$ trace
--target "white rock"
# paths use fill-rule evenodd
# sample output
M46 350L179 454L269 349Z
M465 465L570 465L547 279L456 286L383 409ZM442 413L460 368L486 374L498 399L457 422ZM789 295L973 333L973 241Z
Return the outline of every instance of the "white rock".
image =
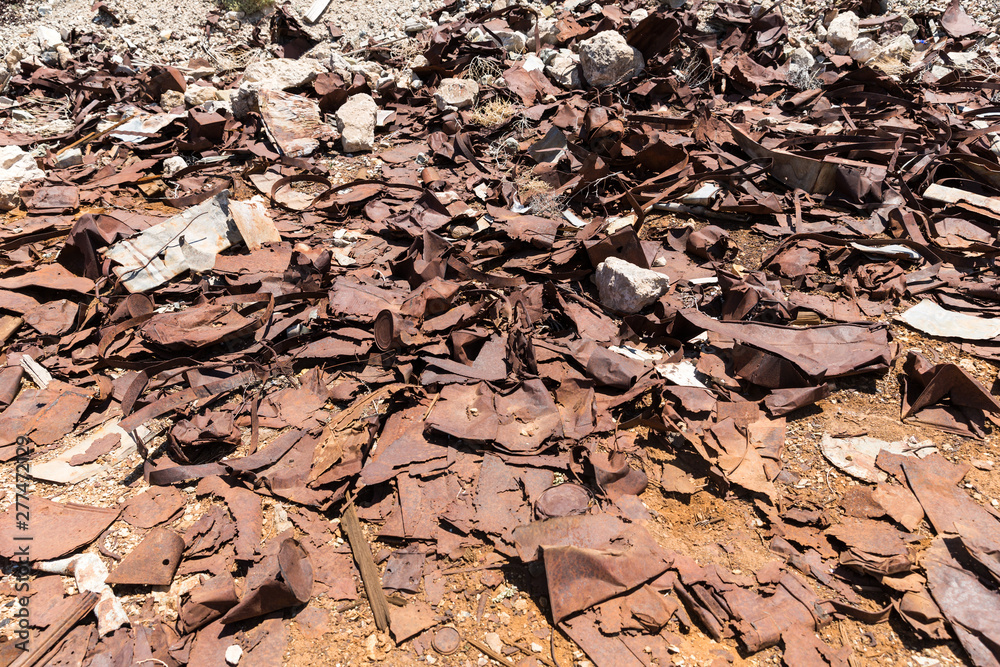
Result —
M255 62L246 68L243 82L231 98L234 115L241 120L250 113L258 109L258 92L263 89L274 90L285 90L306 86L327 70L321 62L312 58L288 59L283 58Z
M503 650L504 646L502 641L497 633L486 633L484 637L485 643L495 652L499 653Z
M248 66L244 73L244 80L249 82L265 84L271 89L282 90L304 86L312 82L322 73L328 71L321 63L313 59L290 59L282 58L255 62Z
M346 152L370 151L374 148L375 136L374 132L378 109L376 102L370 95L362 93L351 96L336 112L337 127L341 134L342 149Z
M563 4L564 10L571 12L575 12L579 10L582 6L586 4L587 0L566 0Z
M185 160L179 156L173 156L164 160L163 165L163 170L162 174L164 178L172 178L175 174L188 166Z
M475 43L483 41L487 41L491 39L489 35L484 30L477 26L470 29L466 35L466 37L470 43ZM423 58L423 56L417 56L417 58ZM415 63L413 66L416 67Z
M854 41L858 39L859 33L859 18L854 12L843 12L832 20L828 28L826 41L837 50L837 52L843 54L847 53Z
M234 645L228 646L225 652L225 660L227 664L234 666L240 662L243 652L242 648L238 645Z
M914 43L908 34L900 34L886 44L883 50L887 54L902 60L907 61L911 58L914 50Z
M501 39L502 47L509 53L524 53L527 47L527 35L518 31L513 31L501 30L494 33Z
M879 50L878 44L873 40L867 37L860 37L853 42L849 49L849 55L857 62L862 63L866 63L877 55Z
M546 65L541 58L533 54L528 54L522 62L522 67L527 71L542 71Z
M231 103L227 100L222 100L217 99L213 100L209 100L202 105L206 112L214 112L224 116L227 115L232 114L232 108Z
M164 92L161 94L160 103L161 108L168 111L175 108L184 106L185 102L185 94L178 91L169 90Z
M535 653L541 653L543 649L543 647L539 644L533 641L530 645L530 649Z
M60 168L66 168L79 165L83 163L83 155L80 148L73 148L64 152L57 157L55 161L55 165Z
M630 15L630 20L637 24L648 17L648 11L642 8L640 8L633 11Z
M11 146L0 147L0 210L12 210L20 204L19 188L22 183L32 180L44 178L45 174L37 165L33 157L19 147L11 145Z
M184 94L184 101L190 107L195 107L217 99L217 92L215 88L211 86L193 85L189 85Z
M540 18L537 22L539 37L542 46L553 46L558 44L558 33L559 35L558 21L551 18ZM527 31L527 38L526 47L531 50L535 50L534 27Z
M974 61L978 59L980 54L974 51L968 51L966 52L953 52L948 54L948 57L953 65L961 69L968 68Z
M52 28L45 26L39 26L35 32L35 37L42 51L53 49L58 45L63 43L62 37L60 32Z
M640 267L615 257L610 257L598 265L596 272L596 281L601 302L607 307L618 312L631 314L636 313L654 302L669 290L670 280L666 275Z
M464 79L446 78L441 81L434 95L435 101L439 109L443 111L450 107L459 109L473 106L479 93L479 86L474 80Z
M581 78L579 66L579 57L568 49L560 49L554 56L544 71L554 83L568 89L575 89L581 87Z
M930 83L932 83L950 75L952 71L951 69L937 64L934 64L926 75L926 80Z
M592 86L603 87L631 78L643 71L644 63L641 53L636 49L628 45L624 37L616 31L608 30L600 33L580 43L579 48L580 62L585 80Z

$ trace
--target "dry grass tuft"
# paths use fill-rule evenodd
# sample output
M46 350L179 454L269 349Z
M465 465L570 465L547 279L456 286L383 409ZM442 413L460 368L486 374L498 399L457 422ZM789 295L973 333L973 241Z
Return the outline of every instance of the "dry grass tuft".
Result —
M222 6L229 11L242 11L248 16L261 11L276 4L274 0L220 0Z
M470 113L470 121L475 124L483 127L490 128L498 127L512 117L515 111L514 104L509 100L502 98L495 98L487 102L479 105Z
M537 216L551 218L560 216L565 207L565 196L554 194L549 184L537 178L532 177L528 174L517 181L520 202L531 209L530 213Z

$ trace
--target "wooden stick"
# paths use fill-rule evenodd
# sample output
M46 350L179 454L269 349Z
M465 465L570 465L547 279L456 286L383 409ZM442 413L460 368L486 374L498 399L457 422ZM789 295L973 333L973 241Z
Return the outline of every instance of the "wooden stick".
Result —
M119 127L129 121L132 117L126 117L102 131L95 131L81 138L56 152L55 155L58 156L70 149L94 139L99 138Z
M100 597L98 593L92 591L80 596L75 605L63 620L54 624L41 634L36 643L32 645L30 649L15 660L9 667L34 667L56 644L67 633L95 607Z
M484 643L472 638L467 637L466 641L486 655L504 665L512 665L512 662L500 653L494 651Z
M23 318L12 316L5 316L0 319L0 346L6 344L8 340L20 327L23 323Z
M348 495L344 511L341 520L341 526L345 532L355 561L358 567L377 628L381 631L385 631L388 627L389 621L389 612L388 603L382 588L380 575L373 558L369 544L363 533L353 505L353 499Z

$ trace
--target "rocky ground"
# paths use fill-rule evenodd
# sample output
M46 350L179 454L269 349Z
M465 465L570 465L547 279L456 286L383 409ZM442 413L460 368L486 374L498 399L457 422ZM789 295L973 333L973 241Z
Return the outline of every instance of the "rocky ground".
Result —
M735 588L774 593L769 567L805 577L817 600L845 600L871 614L892 609L877 624L842 615L814 629L821 642L796 652L791 636L752 652L741 629L713 638L703 617L690 625L678 614L658 625L637 613L617 654L579 645L554 618L543 565L518 558L510 531L475 528L417 539L391 522L405 502L394 480L358 486L349 455L344 487L296 485L301 469L282 459L288 487L264 473L231 489L256 489L259 532L247 558L234 499L205 480L234 479L220 472L167 487L150 486L141 453L96 455L101 471L72 483L31 482L35 497L100 507L123 507L158 488L176 488L178 508L159 523L184 536L186 557L172 586L122 585L114 590L133 626L99 640L86 622L77 627L51 664L359 665L368 663L603 667L607 665L986 665L997 659L995 626L986 628L985 654L970 656L951 619L899 615L907 593L926 592L921 555L943 532L932 520L891 524L912 541L905 572L861 576L840 564L847 551L823 532L842 520L887 517L882 507L857 508L873 487L823 456L824 435L867 436L888 443L932 443L945 462L968 467L955 489L993 519L1000 499L994 418L980 419L964 436L900 418L909 350L972 379L942 401L996 386L996 339L975 350L960 335L930 336L894 318L937 289L945 305L978 314L947 288L963 283L954 265L995 291L995 265L968 267L960 258L990 258L997 238L982 200L944 211L939 200L874 190L869 175L861 207L840 201L712 156L742 150L705 109L765 137L875 135L898 122L902 165L937 137L920 111L880 115L879 103L932 105L955 130L932 154L987 156L998 141L989 123L962 114L998 101L1000 1L967 2L959 19L943 19L947 6L909 1L818 6L799 0L764 5L703 3L689 16L683 3L532 3L519 22L502 12L514 3L333 1L314 24L305 20L308 0L252 11L195 0L165 5L123 0L28 0L0 24L0 186L3 313L25 315L21 330L7 338L3 361L11 369L33 354L56 378L104 399L35 453L37 467L92 439L94 424L128 414L138 396L124 397L129 371L152 368L150 384L135 384L145 406L196 382L153 364L188 353L150 353L151 331L107 349L108 332L141 313L104 253L130 234L208 199L223 182L235 201L257 201L279 239L219 255L231 262L200 269L194 258L181 276L152 290L158 316L245 293L313 294L307 308L279 302L274 327L248 347L227 339L197 361L245 365L289 354L282 372L225 394L206 415L229 414L230 460L262 451L298 428L316 437L352 407L388 440L388 415L416 414L422 429L451 380L417 382L467 329L516 341L519 325L512 285L487 278L527 277L538 345L531 358L550 387L594 373L567 340L598 338L651 368L685 348L714 404L703 417L666 407L662 380L605 409L641 381L599 384L590 431L561 439L533 464L509 456L513 515L539 518L533 472L544 471L551 489L576 480L595 494L590 516L606 512L648 532L662 549L705 567L718 593ZM743 322L884 322L890 334L885 369L805 382L824 391L795 411L764 411L771 389L733 371L732 338L676 328L671 309L717 312L736 293L761 295ZM245 596L256 568L284 535L305 543L324 591L229 630L217 622L185 638L136 635L135 628L174 624L207 573L231 572ZM475 316L432 331L428 306L398 367L381 367L370 301L314 297L348 275L409 300L423 279L391 278L401 263L417 274L440 261L421 225L434 227L469 265L440 271L463 289L444 309L479 308ZM608 260L591 267L581 243L575 258L533 263L538 253L556 255L592 225L597 240L637 222L624 191L650 205L682 157L674 153L637 168L634 156L650 130L673 133L661 141L708 171L736 170L703 183L693 173L639 224L641 266ZM888 209L910 206L943 226L921 228L948 260L919 259L937 282L926 289L903 282L869 253L861 269L840 273L830 237L911 241ZM715 402L744 405L754 405L748 424L781 424L784 438L777 471L758 486L734 475L753 448L725 464L688 446L723 419ZM386 588L395 614L431 609L429 622L414 634L379 628L352 554L342 513L346 488L359 495L362 532L382 577L416 552L427 559L414 588ZM759 66L702 53L694 40L672 42L683 60L647 59L656 36L625 40L649 16L674 16L695 35L743 29L762 42L778 10L788 24ZM85 214L117 214L81 235L105 236L93 265L71 273L100 293L16 280L54 262ZM80 547L110 566L142 542L150 525L119 518ZM640 489L613 493L579 457L617 449L621 424L630 472L645 476ZM307 387L317 366L325 369L320 403L295 421L261 398ZM793 230L828 235L800 251L823 269L791 276L771 260ZM150 459L175 462L179 415L166 412L146 422ZM59 86L96 63L109 72L96 113ZM454 470L500 459L469 437L428 433L428 440L460 450ZM832 97L844 115L796 96L837 88L844 72L862 72L852 85L873 104ZM17 580L6 560L0 634L14 640ZM45 207L29 186L80 185L75 204ZM323 331L351 352L312 354L295 346ZM883 144L851 153L851 160L897 165L892 146ZM832 296L851 316L787 300L804 293ZM0 471L6 504L16 501L18 472L8 456ZM561 304L586 304L587 325L559 320L555 283ZM500 384L528 376L510 343ZM267 251L279 248L295 260L260 278ZM669 79L676 98L628 86ZM228 564L207 566L198 545L210 541ZM556 126L586 152L545 143ZM26 421L8 409L2 448ZM41 591L62 604L79 584L67 574L57 594ZM133 114L166 124L115 130ZM437 193L420 201L372 182ZM45 389L36 375L18 370L16 387ZM473 641L446 651L444 626ZM948 182L964 186L985 176L967 168ZM475 474L460 486L488 506ZM880 210L892 224L857 234ZM471 523L450 504L443 522ZM140 101L138 110L108 100L117 94ZM723 199L726 178L747 180ZM16 311L17 294L42 301ZM996 183L975 190L995 203ZM229 510L213 531L206 517ZM395 393L363 401L382 385ZM544 151L560 153L547 170ZM992 413L986 398L971 407ZM960 35L965 20L981 27Z

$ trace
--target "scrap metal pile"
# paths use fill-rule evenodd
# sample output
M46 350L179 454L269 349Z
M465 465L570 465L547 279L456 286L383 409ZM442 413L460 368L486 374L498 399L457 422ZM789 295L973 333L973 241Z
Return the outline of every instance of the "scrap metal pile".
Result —
M969 470L921 447L827 436L823 452L860 481L835 509L790 503L782 473L788 414L825 398L839 377L886 373L898 355L906 355L900 419L976 439L988 434L1000 405L964 368L898 349L884 320L901 302L921 301L907 321L934 335L960 337L973 355L1000 360L1000 333L986 316L1000 313L996 220L1000 210L996 78L948 67L984 33L954 1L942 15L915 16L922 51L860 63L829 45L800 88L789 85L788 30L779 8L722 1L705 28L691 6L630 19L631 4L541 13L527 6L480 12L425 30L412 71L420 88L302 57L316 42L287 8L278 10L254 37L282 58L220 73L234 95L186 109L182 97L195 88L177 68L136 66L74 34L68 63L19 62L6 92L22 107L43 99L63 100L73 126L54 138L0 131L4 170L20 164L25 178L6 198L0 297L6 347L0 372L0 457L13 460L19 436L32 440L35 480L70 485L102 475L137 451L143 461L128 483L147 490L102 508L30 497L33 559L49 571L76 575L80 594L67 597L58 575L35 578L35 627L62 664L224 665L238 645L244 664L277 665L285 651L288 619L312 598L369 599L376 623L419 655L455 644L438 606L444 571L470 547L487 546L542 578L551 620L598 665L668 665L682 633L736 639L745 655L780 645L787 665L846 665L852 650L821 642L816 632L840 616L876 624L895 616L929 641L956 637L976 666L1000 662L1000 523L957 485ZM776 559L751 575L661 547L648 530L646 445L694 455L709 480L704 492L749 502ZM774 241L758 271L738 266L733 227ZM372 132L383 146L347 178L328 162ZM901 33L905 18L844 5L882 43ZM652 482L664 494L696 494L690 470L667 464ZM282 532L264 541L263 496L291 503ZM104 540L117 520L144 536L131 553L111 553ZM358 517L395 550L379 572ZM15 558L18 531L13 510L4 514L0 557ZM125 614L112 591L150 594L141 613ZM171 585L180 602L166 618L149 587ZM391 70L408 66L390 49L374 48L368 57ZM655 217L663 210L712 223L664 227ZM182 518L192 497L213 501L201 517ZM183 168L164 175L163 162L181 155ZM47 145L37 162L20 151ZM76 624L97 604L97 621Z

